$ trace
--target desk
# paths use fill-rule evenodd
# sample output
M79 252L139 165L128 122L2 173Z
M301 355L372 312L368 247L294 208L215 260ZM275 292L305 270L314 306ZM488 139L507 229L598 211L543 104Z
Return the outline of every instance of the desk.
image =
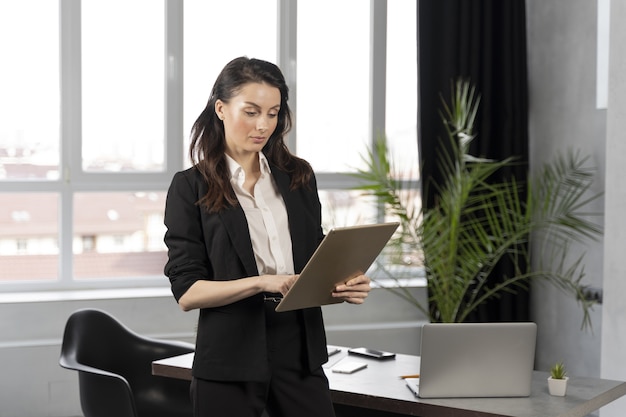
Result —
M483 398L417 399L398 376L418 372L420 358L416 356L398 354L395 359L382 361L358 357L368 363L368 367L353 374L338 374L330 371L330 367L347 355L347 348L341 347L341 353L333 355L324 367L329 381L333 403L340 405L342 410L359 409L354 415L389 415L475 417L583 417L622 396L626 395L626 382L583 377L570 377L566 397L554 397L549 395L547 389L547 372L534 371L531 396L526 398ZM152 362L152 373L156 375L191 380L191 366L193 359L193 353Z

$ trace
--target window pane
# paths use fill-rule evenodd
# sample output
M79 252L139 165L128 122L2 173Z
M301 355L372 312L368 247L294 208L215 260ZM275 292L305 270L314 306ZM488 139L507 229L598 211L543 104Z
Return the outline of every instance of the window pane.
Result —
M82 165L84 170L109 172L124 171L131 172L162 171L164 167L164 62L165 40L164 29L164 1L146 0L82 0L82 10Z
M400 197L412 218L417 217L421 209L421 195L419 185L419 162L417 142L417 45L416 2L397 0L390 0L387 4L387 31L386 108L386 127L387 137L397 179L411 180ZM394 278L403 278L420 276L423 266L423 257L417 242L396 248L389 248L386 252L386 270L393 271ZM400 219L389 217L385 221L397 221Z
M58 217L59 195L52 193L0 193L0 272L0 281L55 280L58 276L58 264L59 252Z
M388 1L387 29L386 114L386 130L390 148L393 153L395 165L400 177L406 179L411 178L415 179L419 177L419 161L417 151L417 68L416 13L416 2L401 0Z
M309 161L317 172L346 172L362 166L361 155L365 154L369 139L369 62L370 40L369 20L370 10L369 2L358 0L319 0L298 3L298 47L297 82L298 89L297 106L297 154Z
M363 196L361 191L353 190L319 190L320 201L322 206L322 218L323 228L325 233L334 227L354 226L352 225L376 223L377 216L376 200L372 197Z
M118 193L76 193L74 200L74 234L73 241L74 263L74 274L77 279L98 278L120 278L141 277L152 278L163 275L163 270L167 257L166 250L163 240L165 229L163 222L163 208L165 204L165 192L120 192Z
M2 75L0 79L0 180L40 179L59 179L60 86L59 81L59 41L58 2L46 0L0 1L0 49L2 53Z
M277 0L233 0L227 1L185 0L184 5L184 81L184 138L188 139L192 125L206 105L214 82L222 68L231 60L240 56L263 59L275 63L277 62ZM183 155L187 156L187 147Z

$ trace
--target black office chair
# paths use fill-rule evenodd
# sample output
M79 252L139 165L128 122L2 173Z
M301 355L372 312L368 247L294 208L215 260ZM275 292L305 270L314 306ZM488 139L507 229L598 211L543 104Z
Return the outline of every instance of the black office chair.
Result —
M66 324L59 363L64 368L78 371L81 407L85 417L175 417L192 416L192 411L189 393L189 381L180 380L151 375L151 361L173 356L193 352L194 346L188 343L147 338L135 333L106 312L94 309L83 309L72 313Z

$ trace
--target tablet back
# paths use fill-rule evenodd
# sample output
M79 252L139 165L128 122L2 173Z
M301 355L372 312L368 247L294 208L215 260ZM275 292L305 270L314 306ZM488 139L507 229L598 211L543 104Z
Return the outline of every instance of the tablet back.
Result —
M422 398L480 397L524 397L530 395L535 353L537 327L535 323L430 323L423 326L421 339L419 391L418 396Z
M384 223L377 224L353 226L332 229L325 237L302 271L298 279L277 307L275 311L286 311L341 302L330 295L337 284L346 282L351 278L366 272L383 249L399 225L399 223Z

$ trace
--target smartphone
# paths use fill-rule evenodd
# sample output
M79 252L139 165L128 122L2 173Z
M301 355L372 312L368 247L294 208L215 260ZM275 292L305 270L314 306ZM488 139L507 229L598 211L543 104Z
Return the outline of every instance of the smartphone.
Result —
M353 361L344 359L336 364L331 368L333 372L337 373L350 374L367 367L367 363L363 362Z
M383 351L362 347L352 348L348 350L348 353L378 359L388 359L395 358L395 353Z

